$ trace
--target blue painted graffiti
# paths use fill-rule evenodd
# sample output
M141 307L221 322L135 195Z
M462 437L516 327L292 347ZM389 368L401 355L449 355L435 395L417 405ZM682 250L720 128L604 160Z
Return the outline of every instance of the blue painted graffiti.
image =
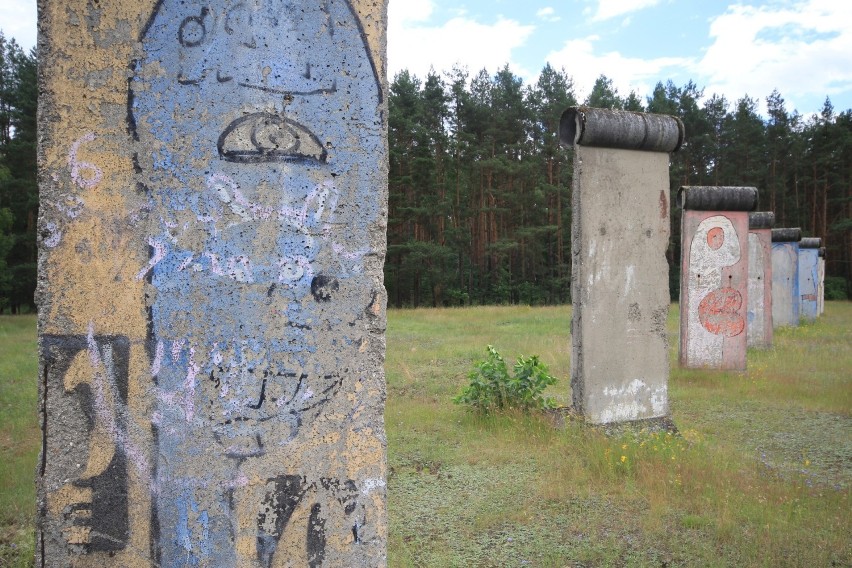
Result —
M155 354L152 369L159 396L154 418L159 448L156 469L156 522L161 536L155 547L163 566L233 566L237 561L235 516L251 497L247 480L258 473L252 464L273 452L280 452L342 387L359 338L335 339L328 329L348 323L353 330L371 296L370 285L363 273L365 259L376 253L370 249L367 228L382 212L374 195L376 169L365 166L363 156L384 154L380 109L382 90L358 19L348 1L332 0L304 3L276 0L188 2L165 0L158 4L141 38L145 57L136 62L130 83L128 119L137 147L139 185L149 197L150 261L137 276L151 284L150 309ZM313 528L327 526L318 505L311 515ZM272 563L267 535L256 556ZM199 478L197 460L209 460L208 474ZM214 546L192 545L203 533ZM325 536L315 535L308 541L325 543Z
M800 317L807 321L814 321L818 315L817 310L818 288L819 278L818 270L819 265L818 248L800 248L798 255L798 270L799 274L798 279L799 285L798 296L800 308Z

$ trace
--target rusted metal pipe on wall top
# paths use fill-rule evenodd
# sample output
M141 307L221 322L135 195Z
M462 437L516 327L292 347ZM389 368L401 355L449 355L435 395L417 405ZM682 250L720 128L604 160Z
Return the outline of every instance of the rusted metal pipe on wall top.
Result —
M758 205L758 190L754 187L716 186L682 186L678 192L678 202L683 209L682 224L682 262L680 304L680 364L688 368L707 368L741 370L746 368L747 335L748 251L749 214Z
M608 423L662 418L668 414L667 386L669 373L666 322L669 304L668 267L665 255L670 232L669 155L683 144L684 128L676 117L574 106L563 113L560 125L561 144L572 147L574 156L572 239L572 336L571 385L574 408L590 423Z
M384 429L386 296L383 279L387 218L386 0L337 0L324 2L133 0L39 1L40 114L39 331L43 449L38 474L37 565L167 567L378 566L386 565L386 445Z
M678 151L684 140L685 133L682 121L673 116L579 106L570 108L563 112L560 122L560 140L563 145L569 146L582 145L582 146L670 153Z

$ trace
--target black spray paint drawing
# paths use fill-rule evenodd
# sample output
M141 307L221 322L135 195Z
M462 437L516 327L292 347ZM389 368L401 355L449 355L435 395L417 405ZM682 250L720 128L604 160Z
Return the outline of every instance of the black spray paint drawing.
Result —
M153 421L157 431L155 550L162 565L237 566L251 558L271 556L272 542L246 527L268 501L258 479L290 479L294 475L306 476L305 487L322 487L321 475L308 475L291 465L292 447L315 442L300 438L308 425L341 398L363 338L356 326L373 289L364 272L364 260L373 254L366 228L383 213L373 197L375 170L364 165L363 156L382 154L382 89L360 22L348 0L297 2L287 0L201 1L160 0L140 37L144 56L135 63L128 94L128 127L136 143L137 184L148 198L150 260L137 276L151 287L152 376L159 393ZM319 501L311 504L307 547L316 565L321 565L329 532L350 531L353 521L336 521ZM273 515L279 522L288 516L286 506Z
M69 421L69 429L62 428L61 421L54 421L54 427L44 435L56 439L47 447L64 447L73 454L77 475L69 478L48 498L51 506L59 512L63 537L70 547L89 552L109 552L125 549L128 536L128 498L127 415L129 340L122 336L65 336L45 335L40 339L46 375L46 391L51 398L72 398L76 403L65 407L75 408L77 412L63 418ZM70 422L86 425L85 433L74 430Z

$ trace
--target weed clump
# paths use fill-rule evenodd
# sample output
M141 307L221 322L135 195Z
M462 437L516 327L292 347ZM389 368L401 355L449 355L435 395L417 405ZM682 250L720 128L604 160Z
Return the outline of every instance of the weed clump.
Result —
M470 383L460 394L452 399L454 403L466 405L485 414L496 410L517 409L524 411L553 409L556 405L554 399L543 394L546 388L556 383L557 379L549 374L547 366L535 355L529 357L519 356L513 368L514 376L509 375L506 363L500 354L492 345L487 345L487 358L476 363L473 370L468 375Z

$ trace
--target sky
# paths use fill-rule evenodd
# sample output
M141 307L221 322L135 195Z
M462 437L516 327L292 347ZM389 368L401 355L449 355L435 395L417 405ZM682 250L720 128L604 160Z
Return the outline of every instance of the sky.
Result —
M457 66L467 68L471 75L484 68L492 75L508 63L510 71L532 85L546 63L571 75L578 99L586 98L596 78L606 74L623 97L634 91L644 100L659 81L671 80L679 87L691 80L704 90L705 99L713 94L724 95L732 105L745 95L758 100L760 114L765 113L765 99L775 88L781 93L788 111L796 110L806 116L820 111L828 95L836 112L852 109L852 0L742 0L735 2L720 0L389 0L388 69L391 80L403 68L423 79L431 68L441 74ZM36 41L36 0L0 0L0 29L27 49Z

